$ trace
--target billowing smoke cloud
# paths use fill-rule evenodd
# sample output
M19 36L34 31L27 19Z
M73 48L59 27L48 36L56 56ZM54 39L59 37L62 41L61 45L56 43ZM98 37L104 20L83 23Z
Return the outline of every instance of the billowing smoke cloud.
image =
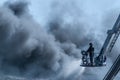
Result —
M61 58L60 57L61 52L59 47L57 43L52 35L50 35L35 22L34 21L31 16L31 15L28 14L26 10L26 3L22 2L17 2L15 3L11 3L6 6L2 7L0 11L0 17L1 15L0 22L0 44L1 62L0 69L6 74L12 73L13 74L19 74L26 75L34 77L38 77L39 75L42 77L48 76L52 74L55 74L55 70L56 72L60 67L60 63L62 63L63 62L59 62Z
M51 10L52 12L52 16L48 17L51 19L48 21L47 27L41 27L40 24L36 23L35 21L29 13L28 4L25 2L20 2L16 1L18 2L8 2L3 6L0 9L0 70L1 75L10 75L12 76L3 77L3 80L7 78L13 80L25 80L29 79L29 80L33 78L33 80L73 80L102 80L105 74L100 70L102 69L107 72L109 68L108 66L104 68L86 68L80 67L81 59L81 49L86 49L86 45L90 42L93 42L95 47L95 51L98 52L101 46L101 42L100 38L98 38L96 34L96 30L88 24L84 22L86 20L82 18L83 14L85 17L84 11L83 11L77 7L75 3L71 2L71 3L67 5L62 3L58 4L59 3L53 3L52 6ZM100 76L97 72L101 72ZM99 35L101 36L101 32Z
M35 22L29 13L28 14L27 3L25 2L17 2L11 3L7 2L0 10L0 54L0 67L1 73L7 75L22 76L30 78L36 77L37 78L50 79L55 77L55 75L59 77L61 77L57 75L61 75L62 78L63 76L61 70L63 71L65 64L68 64L65 62L69 62L69 61L77 58L75 57L80 58L80 51L75 44L71 42L69 43L62 43L55 38L54 35L48 33L45 29ZM70 73L69 73L66 75L70 75ZM64 78L66 76L65 74Z

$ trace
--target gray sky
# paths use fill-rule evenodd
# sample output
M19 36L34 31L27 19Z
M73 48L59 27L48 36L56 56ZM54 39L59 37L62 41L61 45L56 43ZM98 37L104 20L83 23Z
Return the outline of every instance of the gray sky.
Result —
M119 6L120 0L70 0L72 1L76 3L77 3L78 6L82 9L83 9L84 12L88 14L89 17L87 18L90 19L90 16L93 20L94 18L94 22L92 23L96 23L98 21L100 22L101 15L105 14L106 12L113 9L117 9L119 11L120 4ZM29 5L30 11L33 16L40 24L44 24L47 20L48 16L50 12L50 8L51 2L57 1L61 2L59 1L63 2L60 0L27 0L28 2L30 1L30 7ZM5 2L10 0L0 0L0 5L1 5ZM69 0L64 0L63 4L65 2L67 2L69 3ZM10 1L14 1L16 0L12 0Z
M120 0L70 0L76 2L79 7L82 7L83 11L89 15L93 16L94 15L99 17L99 15L101 15L105 13L107 11L114 9L118 9L120 7L119 2L120 4ZM33 14L35 18L36 20L37 18L37 21L41 22L46 21L46 17L48 17L48 14L50 10L49 11L50 7L49 9L51 2L56 1L62 1L60 0L30 0L31 2L31 7L30 5L31 13L32 14ZM65 0L63 1L68 1L69 3L69 0Z

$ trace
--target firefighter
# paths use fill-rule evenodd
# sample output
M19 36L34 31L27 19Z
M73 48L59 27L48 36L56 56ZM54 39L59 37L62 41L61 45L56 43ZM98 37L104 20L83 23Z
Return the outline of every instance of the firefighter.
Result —
M87 51L89 55L90 60L90 64L93 65L94 52L94 48L92 43L89 43L89 47Z

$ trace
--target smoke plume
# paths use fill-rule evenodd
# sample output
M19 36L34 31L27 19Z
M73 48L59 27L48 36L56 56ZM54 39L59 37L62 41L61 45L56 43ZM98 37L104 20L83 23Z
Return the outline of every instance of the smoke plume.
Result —
M5 3L1 8L0 6L0 71L1 75L3 75L2 79L7 80L5 79L18 80L25 80L29 79L34 80L89 80L100 80L102 79L109 68L110 65L112 64L111 59L107 59L110 63L108 67L102 68L86 68L80 67L81 59L81 50L83 49L87 49L86 44L87 46L89 42L93 42L96 49L95 48L96 53L99 52L101 45L101 40L98 40L103 38L101 33L96 33L96 29L92 29L95 27L89 26L88 22L84 23L85 19L81 16L85 16L84 11L80 9L79 8L76 4L72 2L67 5L64 3L53 3L51 7L51 12L52 16L50 16L48 21L47 26L43 27L34 20L31 14L29 14L28 3L24 2L17 1L15 2L9 2ZM97 72L101 72L100 76ZM5 76L5 75L9 75L10 76ZM100 35L99 39L98 35ZM105 73L102 72L105 71Z

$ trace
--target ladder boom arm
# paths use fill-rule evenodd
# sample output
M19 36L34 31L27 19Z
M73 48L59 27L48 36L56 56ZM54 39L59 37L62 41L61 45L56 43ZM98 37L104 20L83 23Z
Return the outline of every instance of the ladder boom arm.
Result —
M102 48L101 49L99 56L103 56L105 53L109 44L110 43L110 44L109 48L109 51L111 51L113 46L114 46L115 43L120 33L120 13L119 15L116 22L115 23L112 29L113 30L108 30L107 34L108 32L108 35L104 43ZM111 40L111 39L113 35L114 34L115 34L111 43L110 42ZM110 49L110 47L111 47L111 48Z
M117 74L120 70L120 54L117 59L116 59L114 63L110 69L107 73L103 80L113 80Z

